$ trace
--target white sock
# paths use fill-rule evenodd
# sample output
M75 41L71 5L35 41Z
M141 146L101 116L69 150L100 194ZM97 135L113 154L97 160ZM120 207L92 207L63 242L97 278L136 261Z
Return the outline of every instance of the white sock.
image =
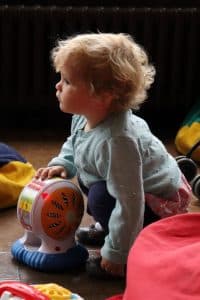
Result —
M100 231L103 231L103 229L100 223L98 222L95 223L95 228Z

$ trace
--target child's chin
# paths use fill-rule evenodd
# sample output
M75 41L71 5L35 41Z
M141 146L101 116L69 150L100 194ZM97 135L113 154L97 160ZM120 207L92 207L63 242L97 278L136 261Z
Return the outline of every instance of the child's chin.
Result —
M65 112L65 110L61 102L59 100L59 107L61 111Z
M74 112L70 110L65 107L62 106L62 104L59 105L60 110L64 113L67 113L74 114Z

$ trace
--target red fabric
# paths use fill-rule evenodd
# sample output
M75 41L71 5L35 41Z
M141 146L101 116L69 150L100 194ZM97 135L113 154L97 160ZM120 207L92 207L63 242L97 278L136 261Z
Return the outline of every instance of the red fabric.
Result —
M188 300L200 300L200 213L189 213L187 214L178 215L163 219L148 226L140 233L129 254L127 269L127 283L124 295L121 299L126 300ZM117 300L119 298L110 298L113 300Z
M106 300L122 300L123 299L123 295L121 293L120 295L116 295L112 297L106 298Z

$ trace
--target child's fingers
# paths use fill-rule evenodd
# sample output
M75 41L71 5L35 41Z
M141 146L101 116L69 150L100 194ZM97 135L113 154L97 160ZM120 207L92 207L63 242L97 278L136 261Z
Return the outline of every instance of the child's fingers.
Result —
M66 177L67 179L67 172L64 170L63 172L62 170L61 177L65 179Z
M46 178L50 178L53 176L50 175L51 169L50 168L46 168L44 169L43 169L40 175L41 180L45 180Z
M66 172L63 167L51 167L48 171L48 178L53 178L51 177L58 176L64 178L66 178Z
M36 172L34 177L37 179L41 177L42 171L43 173L44 168L39 168Z
M45 168L39 168L36 173L35 176L36 180L37 179L45 180L46 178L50 178L52 177L50 173L51 169L52 168L48 168L49 167Z
M64 178L68 177L67 176L67 173L65 169L62 167L55 166L53 167L41 168L37 170L36 175L35 173L35 178L38 179L44 180L48 178L49 179L53 177L58 176Z

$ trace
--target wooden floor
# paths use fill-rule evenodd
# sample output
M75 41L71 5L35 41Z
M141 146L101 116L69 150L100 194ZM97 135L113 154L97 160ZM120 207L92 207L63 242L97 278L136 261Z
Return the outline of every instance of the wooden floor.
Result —
M16 208L11 208L0 211L0 276L0 280L5 280L9 279L18 280L32 284L37 283L51 283L53 282L63 286L80 295L86 300L102 300L114 294L121 293L124 289L124 281L102 281L89 278L84 270L70 273L56 274L43 273L33 270L14 261L11 256L10 251L12 243L23 235L23 229L17 219L16 212ZM46 165L50 159L58 153L62 144L65 139L65 133L59 133L52 130L47 132L48 131L37 130L29 132L28 131L1 132L1 141L13 147L27 159L36 169ZM174 145L173 140L165 141L168 150L175 156L177 155ZM190 209L193 211L200 212L200 202L194 198ZM89 224L92 220L85 214L82 221L82 224ZM94 250L90 249L91 253Z

